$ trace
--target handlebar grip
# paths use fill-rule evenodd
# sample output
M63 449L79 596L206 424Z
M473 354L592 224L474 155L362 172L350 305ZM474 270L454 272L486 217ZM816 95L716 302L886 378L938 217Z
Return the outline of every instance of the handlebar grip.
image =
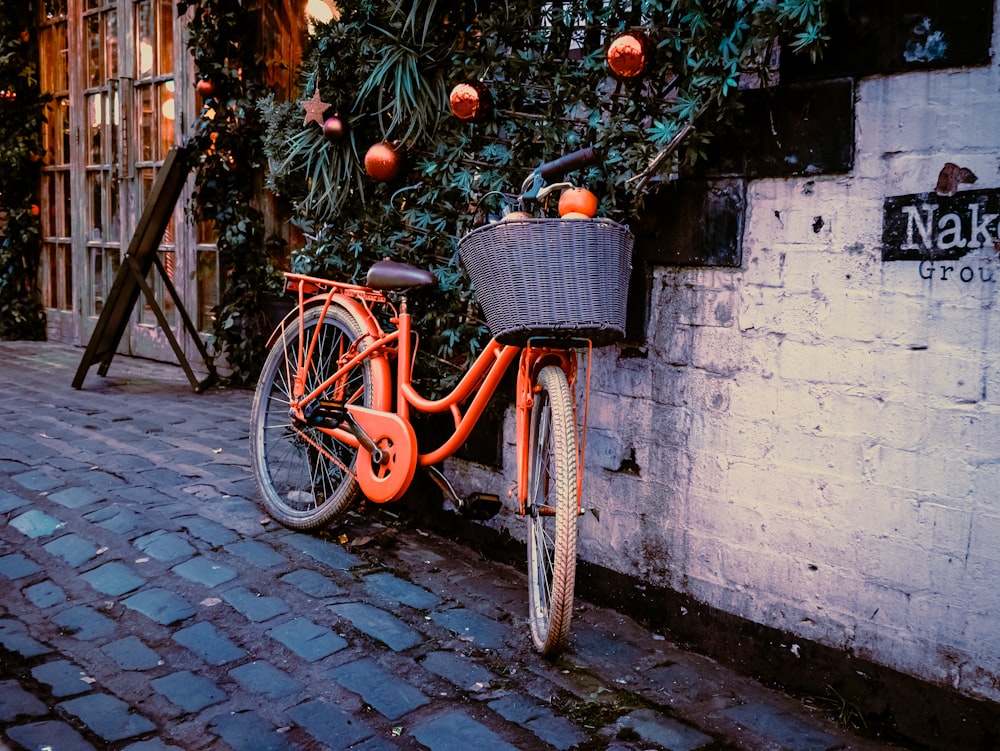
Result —
M582 149L564 155L552 161L541 164L537 171L547 183L556 182L567 173L586 167L600 163L603 159L603 155L593 146L589 146Z

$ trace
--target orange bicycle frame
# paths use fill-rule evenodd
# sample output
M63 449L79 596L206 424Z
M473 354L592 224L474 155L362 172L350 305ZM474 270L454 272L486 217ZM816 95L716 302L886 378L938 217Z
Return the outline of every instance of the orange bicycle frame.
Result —
M299 307L289 315L297 317L299 347L291 409L300 416L305 405L316 399L362 361L368 358L372 367L372 410L392 414L409 425L411 410L429 414L449 412L454 419L454 429L446 441L434 450L419 454L417 445L399 446L393 462L404 465L414 461L411 452L417 452L416 466L434 465L450 457L464 444L511 364L519 357L516 396L517 470L519 512L523 514L527 493L529 417L534 398L534 384L538 371L546 365L557 365L566 372L571 385L576 381L576 358L571 350L544 347L505 345L491 339L453 390L439 399L426 399L415 390L411 382L412 361L415 354L411 319L404 296L396 313L390 320L397 328L391 332L383 331L369 306L374 303L390 304L386 295L374 289L296 274L286 274L289 288L298 292ZM364 327L365 333L341 359L338 369L307 394L305 384L315 342L305 343L302 312L309 306L322 306L321 318L333 303L342 306ZM322 431L349 445L359 446L358 437L346 429L320 427ZM394 353L396 359L395 390L390 360Z

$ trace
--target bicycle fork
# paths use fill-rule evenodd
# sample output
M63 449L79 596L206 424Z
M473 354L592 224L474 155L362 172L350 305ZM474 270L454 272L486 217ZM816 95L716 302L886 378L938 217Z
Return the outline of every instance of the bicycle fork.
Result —
M516 392L516 430L518 451L517 460L517 479L518 513L523 516L529 512L527 508L529 480L531 413L537 391L537 376L542 367L552 364L560 367L566 374L571 390L575 389L578 368L574 352L563 348L535 347L529 343L523 350L519 361ZM582 475L584 447L586 432L586 417L589 399L590 358L591 350L588 345L587 379L584 412L584 426L576 447L578 472ZM577 480L577 505L579 514L582 504L582 480ZM537 514L555 513L543 508L531 510ZM574 405L574 418L576 410Z

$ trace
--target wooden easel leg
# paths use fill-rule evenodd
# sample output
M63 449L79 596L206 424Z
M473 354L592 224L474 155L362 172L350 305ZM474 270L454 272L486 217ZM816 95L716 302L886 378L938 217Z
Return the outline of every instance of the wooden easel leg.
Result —
M153 291L133 259L125 259L129 264L137 283L146 297L149 304L180 365L184 370L193 389L198 393L205 388L198 380L171 329L169 323L156 299Z
M201 356L202 360L209 372L207 377L195 391L201 391L215 383L218 377L216 369L202 340L197 329L182 303L179 295L172 281L169 277L157 253L154 257L154 264L159 271L169 294L173 300L176 308L180 315L185 329L193 341Z

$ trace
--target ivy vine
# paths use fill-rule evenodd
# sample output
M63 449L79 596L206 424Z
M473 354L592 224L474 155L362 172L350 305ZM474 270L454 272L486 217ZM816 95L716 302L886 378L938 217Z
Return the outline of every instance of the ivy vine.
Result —
M439 293L419 296L423 338L417 375L446 386L459 377L487 335L474 313L473 291L459 265L456 239L487 217L502 213L496 194L514 190L535 165L586 145L597 145L606 156L605 164L574 177L600 196L600 214L627 222L641 211L648 168L666 148L681 144L653 180L703 157L707 143L731 122L740 105L739 90L749 79L766 82L773 73L774 49L815 54L823 40L824 0L665 0L590 2L586 0L483 2L479 0L338 0L339 19L316 26L302 62L302 95L298 102L261 101L270 187L295 207L297 221L314 241L293 255L296 270L359 281L372 261L388 256L433 269L441 283ZM645 74L625 81L610 75L606 52L611 39L640 26L651 41ZM448 92L466 78L488 86L494 102L492 116L472 124L449 114ZM402 181L390 184L376 182L364 172L364 154L372 144L385 140L398 142L410 168ZM317 92L347 126L347 136L332 143L315 123L303 122L302 102Z
M19 0L0 0L0 141L4 146L0 153L0 339L40 340L46 338L45 318L38 282L38 272L41 249L40 209L36 192L39 181L43 150L41 142L45 105L49 98L40 92L37 63L31 33L31 5Z
M281 287L265 246L263 216L253 203L263 166L261 128L255 104L261 79L261 61L254 42L258 30L253 15L248 13L241 0L178 0L178 14L194 9L188 25L188 44L193 56L196 76L202 82L203 107L190 141L203 155L196 174L194 204L196 217L212 224L216 235L221 293L211 335L217 356L224 356L230 368L229 382L243 385L254 380L263 361L264 348L270 329L262 296Z

